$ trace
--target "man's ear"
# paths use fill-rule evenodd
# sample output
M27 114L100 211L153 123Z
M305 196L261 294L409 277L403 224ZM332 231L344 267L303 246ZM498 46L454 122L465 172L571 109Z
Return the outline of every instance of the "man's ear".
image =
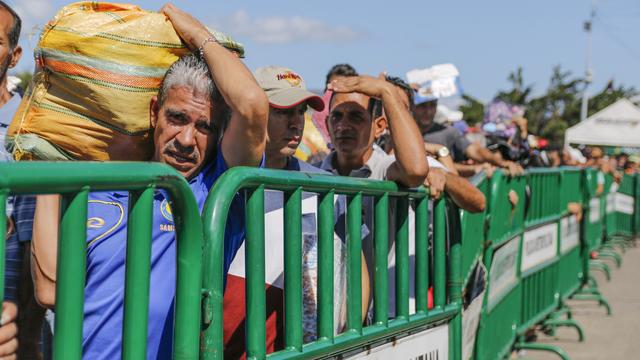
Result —
M374 120L374 131L375 137L376 139L382 135L383 135L385 131L387 128L387 121L385 116L384 115L379 117Z
M13 49L12 54L11 60L9 64L9 68L14 68L20 59L22 55L22 50L21 46L18 45Z
M150 128L153 129L156 127L159 113L159 105L157 96L153 96L150 101L150 111L149 115L150 123Z

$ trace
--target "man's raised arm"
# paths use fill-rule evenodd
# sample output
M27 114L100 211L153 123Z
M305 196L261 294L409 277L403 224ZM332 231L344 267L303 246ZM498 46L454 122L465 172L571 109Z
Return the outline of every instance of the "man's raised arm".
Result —
M201 51L212 75L213 80L224 100L231 110L231 119L225 131L221 145L225 161L229 167L238 166L255 166L260 163L264 151L269 108L267 96L259 86L251 73L236 55L219 44L212 36L203 24L188 14L169 3L164 6L161 11L169 18L176 31L191 50L196 51ZM214 108L223 104L213 104Z

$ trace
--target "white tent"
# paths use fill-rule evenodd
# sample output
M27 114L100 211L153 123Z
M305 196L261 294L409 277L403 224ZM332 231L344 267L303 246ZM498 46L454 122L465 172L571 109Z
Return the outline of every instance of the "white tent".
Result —
M625 147L640 147L640 109L627 99L623 98L595 114L589 117L584 121L569 128L565 134L565 143L591 145Z

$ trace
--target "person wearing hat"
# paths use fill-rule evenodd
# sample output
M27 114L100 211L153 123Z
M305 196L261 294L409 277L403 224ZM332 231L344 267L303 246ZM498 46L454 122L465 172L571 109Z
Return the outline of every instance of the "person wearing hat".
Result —
M325 106L322 98L308 91L301 76L292 70L284 67L268 66L257 69L254 75L259 85L267 95L269 102L269 112L265 150L265 167L271 169L331 174L295 157L295 153L302 139L307 109L322 111ZM265 279L266 285L266 353L282 350L284 346L284 257L282 229L284 200L282 192L266 190L265 195ZM302 234L303 338L306 343L316 339L317 279L317 243L316 214L317 194L302 192ZM246 357L245 343L246 339L245 326L246 316L245 281L246 277L244 251L239 251L231 264L223 301L225 358L237 359ZM336 288L334 306L337 314L345 314L346 264L343 259L346 253L346 200L343 195L335 199L334 210L334 259ZM366 314L369 297L369 275L363 259L362 272L362 315ZM336 332L342 331L346 319L340 318L333 324ZM370 233L363 225L363 233Z
M321 97L307 90L303 78L295 72L285 67L269 66L256 69L255 76L258 83L267 95L270 105L266 147L265 152L266 168L316 172L321 170L293 156L302 139L305 121L305 114L308 108L321 112L325 106Z

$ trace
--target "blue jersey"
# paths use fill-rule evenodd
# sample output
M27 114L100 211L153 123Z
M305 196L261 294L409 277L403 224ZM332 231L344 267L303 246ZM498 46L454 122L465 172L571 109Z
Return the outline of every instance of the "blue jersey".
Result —
M121 357L125 267L127 227L128 192L101 192L90 194L89 200L87 230L87 276L86 280L83 337L83 359L115 359ZM176 268L176 253L174 224L169 200L165 192L158 190L154 197L148 334L147 359L165 358L169 359L172 355L173 303L175 292ZM224 264L225 278L231 261L244 239L244 199L237 194L233 200L226 226L224 254ZM217 179L228 168L219 150L217 158L209 164L189 183L201 212L210 189Z

